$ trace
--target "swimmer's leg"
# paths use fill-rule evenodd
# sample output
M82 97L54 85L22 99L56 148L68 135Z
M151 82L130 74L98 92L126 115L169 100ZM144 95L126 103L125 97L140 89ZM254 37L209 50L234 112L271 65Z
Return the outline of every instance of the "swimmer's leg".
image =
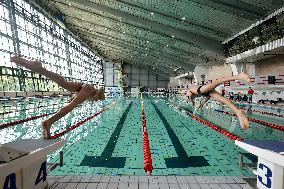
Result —
M242 72L242 73L239 74L235 76L231 76L222 78L220 78L214 81L210 84L207 84L201 87L200 90L201 93L207 93L213 90L219 85L225 82L238 80L242 80L248 82L250 82L250 77L246 74Z
M78 105L86 100L89 96L90 95L88 87L83 87L80 91L74 98L72 101L65 106L63 107L56 113L48 119L44 121L42 125L43 127L44 133L44 137L45 139L49 139L51 138L50 129L51 125L66 115L70 112Z
M60 75L51 71L46 70L43 66L42 68L42 63L39 61L30 61L20 57L16 56L12 57L11 56L11 61L23 66L28 69L34 72L41 74L55 82L61 87L71 92L79 92L81 88L81 84L69 81L67 81Z
M242 129L247 129L249 127L249 123L248 120L245 115L243 111L242 110L237 108L232 102L232 101L224 97L219 93L215 91L211 92L210 91L209 95L216 100L227 105L228 106L233 110L239 119L240 120L240 124Z

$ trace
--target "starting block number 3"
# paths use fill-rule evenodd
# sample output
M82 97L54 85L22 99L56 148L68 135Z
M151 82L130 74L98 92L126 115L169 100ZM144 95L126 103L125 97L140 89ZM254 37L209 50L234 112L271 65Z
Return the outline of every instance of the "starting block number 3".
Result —
M13 173L9 175L8 175L5 180L3 187L3 189L19 189L16 186L16 175L17 174ZM35 185L35 186L42 181L43 183L46 179L46 174L47 176L46 169L46 161L42 163L40 168L38 172L37 179L36 177L34 185Z
M265 187L270 188L271 188L272 184L272 172L270 168L265 165L261 163L259 163L258 168L258 181L264 185ZM263 171L260 171L261 170Z

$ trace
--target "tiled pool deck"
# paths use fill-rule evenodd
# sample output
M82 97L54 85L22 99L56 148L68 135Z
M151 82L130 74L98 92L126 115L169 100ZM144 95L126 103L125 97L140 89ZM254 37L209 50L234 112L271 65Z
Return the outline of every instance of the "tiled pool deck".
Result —
M49 189L256 189L255 185L256 181L255 177L248 177L226 176L227 177L219 176L57 176L53 175L48 177Z

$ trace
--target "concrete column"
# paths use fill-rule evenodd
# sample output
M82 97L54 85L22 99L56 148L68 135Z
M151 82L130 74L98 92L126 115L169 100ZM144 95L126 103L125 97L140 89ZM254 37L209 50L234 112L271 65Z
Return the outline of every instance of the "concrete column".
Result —
M124 86L123 77L122 66L123 62L119 60L112 61L114 62L114 67L115 71L117 74L118 82L118 86L121 93L125 92L124 91L123 86Z
M256 68L255 64L251 63L247 64L246 65L246 72L249 76L254 77L256 76Z
M205 81L205 74L203 74L202 73L201 78L202 85L204 85Z
M231 68L234 76L235 75L236 75L242 72L244 72L251 76L252 77L254 77L256 74L255 64L249 63L239 63L235 64L231 64Z
M233 75L237 75L243 71L243 64L230 64L231 66L232 71Z

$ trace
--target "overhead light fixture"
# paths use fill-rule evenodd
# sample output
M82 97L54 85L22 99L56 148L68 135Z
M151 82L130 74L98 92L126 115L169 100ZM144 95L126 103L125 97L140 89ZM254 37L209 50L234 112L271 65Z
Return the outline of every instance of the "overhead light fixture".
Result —
M126 31L123 31L123 35L125 32Z
M149 13L152 15L155 13L153 12Z
M111 37L108 38L111 39Z
M170 37L174 38L176 36L173 35Z
M107 28L104 29L107 30Z
M253 38L252 41L255 41L253 42L258 43L259 37L257 36Z
M182 20L185 20L185 17L182 17Z
M154 67L153 70L155 69Z
M148 39L147 42L148 43L149 43Z

